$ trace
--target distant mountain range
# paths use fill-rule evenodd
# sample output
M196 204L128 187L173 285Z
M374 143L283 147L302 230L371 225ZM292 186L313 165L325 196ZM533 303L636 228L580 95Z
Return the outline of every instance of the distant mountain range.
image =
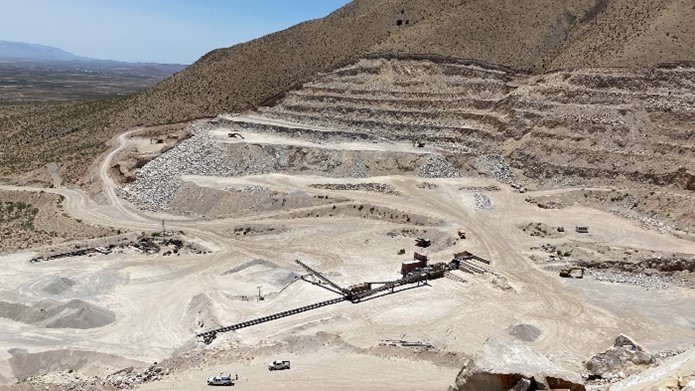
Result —
M77 56L61 49L49 46L20 42L0 41L0 58L9 58L21 60L50 61L89 61L94 59Z
M11 63L15 65L25 63L49 63L64 62L87 64L99 67L138 67L153 66L163 71L170 72L176 72L186 67L186 65L180 64L163 64L151 62L140 62L134 63L118 61L97 59L93 58L78 56L64 50L55 47L44 45L21 42L13 42L0 40L0 63Z
M176 64L164 64L145 62L134 63L90 58L75 55L61 49L49 46L19 42L0 41L0 101L26 102L71 101L108 98L133 94L153 85L184 69L186 65Z

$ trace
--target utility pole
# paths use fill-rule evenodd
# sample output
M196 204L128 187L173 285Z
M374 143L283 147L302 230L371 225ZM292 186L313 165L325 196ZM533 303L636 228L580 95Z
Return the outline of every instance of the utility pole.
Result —
M261 286L257 286L258 292L258 301L264 300L263 299L261 295Z
M165 227L165 222L163 218L162 221L162 237L164 237L166 232Z

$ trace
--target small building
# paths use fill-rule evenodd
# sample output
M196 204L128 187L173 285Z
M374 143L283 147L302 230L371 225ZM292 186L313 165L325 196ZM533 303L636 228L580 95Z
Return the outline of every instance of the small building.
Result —
M417 269L420 269L426 266L427 262L426 261L418 260L411 260L409 261L402 262L401 273L404 276L411 272Z
M426 263L429 259L428 260L428 255L422 253L416 252L414 252L414 256L413 259L415 260L422 261Z
M578 233L589 233L589 227L587 226L579 226L579 225L575 227L575 231Z

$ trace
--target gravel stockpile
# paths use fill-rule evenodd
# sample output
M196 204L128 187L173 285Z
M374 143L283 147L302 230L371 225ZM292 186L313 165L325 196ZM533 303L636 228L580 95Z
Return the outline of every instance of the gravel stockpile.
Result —
M477 164L480 169L491 177L503 183L513 184L514 174L511 169L502 156L498 155L487 155L479 157Z
M672 285L676 285L680 281L676 281L669 277L654 275L624 273L607 270L589 270L588 274L596 280L614 283L619 283L635 285L653 289L665 289Z
M422 189L430 189L430 190L439 188L438 187L438 185L428 182L424 182L417 184L416 187Z
M537 340L540 336L542 332L536 327L532 325L526 324L519 324L509 328L508 331L510 335L516 337L516 338L526 342L533 342Z
M235 187L231 187L225 188L226 191L240 193L259 193L269 191L270 189L266 187L257 185L248 185L250 186Z
M441 155L431 155L417 170L417 175L426 178L457 178L461 177L460 172L455 168Z
M351 169L350 170L350 177L357 178L364 178L368 177L368 170L364 163L361 159L356 159Z
M493 209L493 205L491 200L487 195L479 193L476 193L472 196L474 196L475 206L477 209L486 210Z
M357 184L314 184L309 187L318 189L337 190L353 190L377 192L392 195L400 195L401 193L396 190L396 188L390 185L379 183L361 183Z
M491 186L465 186L459 187L459 190L464 191L474 191L478 192L489 191L500 191L500 187L493 185L489 185Z
M185 175L230 176L237 172L231 165L222 146L212 142L208 136L202 133L198 133L174 148L143 166L137 174L137 179L125 193L125 197L145 208L157 210L164 210L168 208L182 184L180 176Z

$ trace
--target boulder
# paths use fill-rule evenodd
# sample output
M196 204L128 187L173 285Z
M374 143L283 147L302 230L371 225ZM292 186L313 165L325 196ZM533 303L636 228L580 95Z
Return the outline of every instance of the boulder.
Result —
M621 334L616 339L614 345L603 353L599 353L593 356L586 362L585 367L592 375L604 378L613 377L613 374L620 372L634 372L635 369L644 369L636 367L649 365L655 362L655 358L645 349L628 336Z
M468 360L458 375L455 383L450 389L454 391L472 391L476 390L497 391L521 390L566 389L573 391L585 391L582 379L578 374L561 369L544 355L534 351L524 345L514 342L501 342L490 338L484 345L481 351L477 353L473 359Z

